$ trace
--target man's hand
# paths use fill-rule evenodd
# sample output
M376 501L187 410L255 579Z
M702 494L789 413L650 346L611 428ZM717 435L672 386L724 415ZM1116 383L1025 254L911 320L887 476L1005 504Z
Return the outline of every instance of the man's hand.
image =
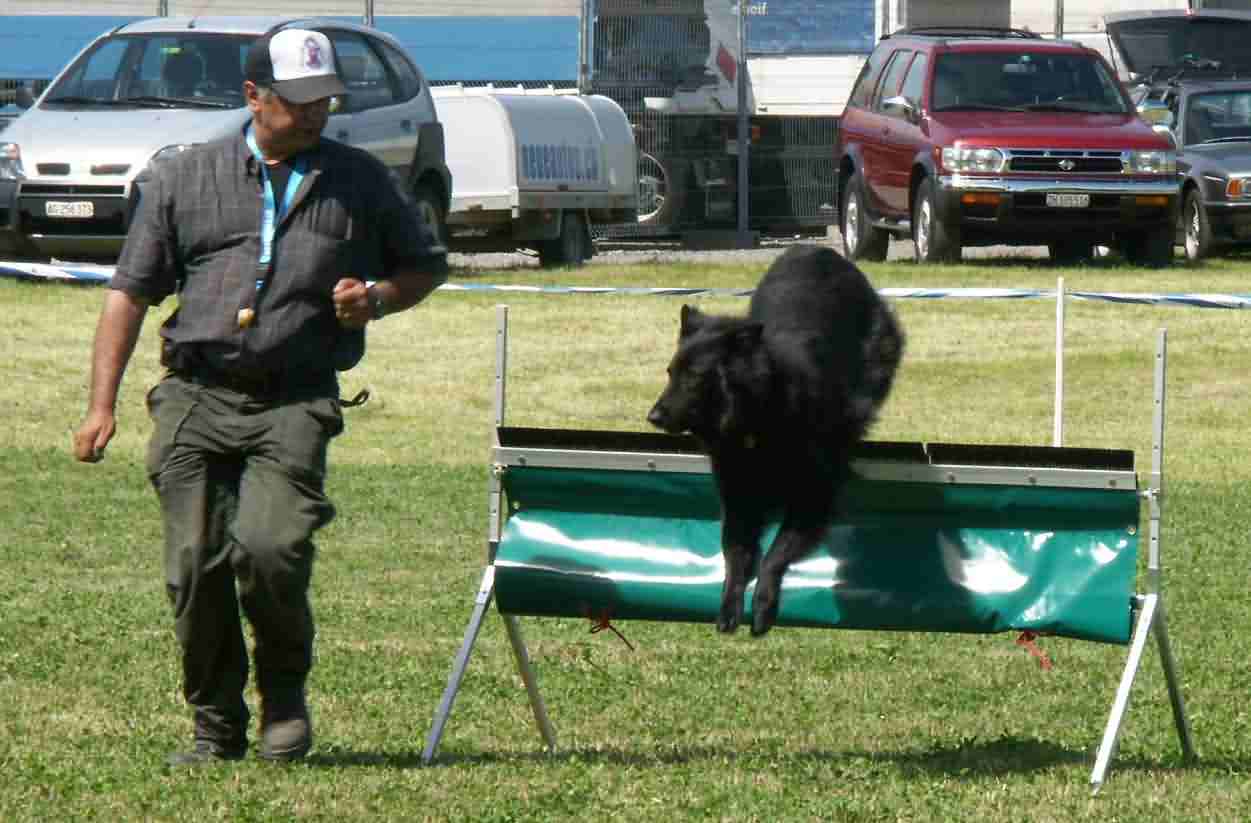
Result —
M76 459L81 462L94 463L103 459L105 449L115 433L115 419L112 413L91 411L74 435L73 447Z
M351 329L364 328L371 318L371 311L365 282L356 278L349 277L341 279L336 283L332 295L336 316L341 326Z

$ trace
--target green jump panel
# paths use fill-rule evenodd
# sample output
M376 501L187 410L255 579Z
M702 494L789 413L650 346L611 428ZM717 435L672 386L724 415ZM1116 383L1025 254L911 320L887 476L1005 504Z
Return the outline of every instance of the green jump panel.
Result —
M857 478L846 488L841 514L817 551L787 569L777 625L857 629L987 633L1023 630L1102 642L1128 644L1131 628L1131 602L1137 566L1138 498L1137 490L905 482ZM712 475L701 473L509 466L502 477L509 510L496 557L495 592L499 609L508 614L714 623L719 610L724 568L721 554L719 504ZM748 587L745 622L749 625L754 580ZM776 522L764 534L762 552L772 543Z

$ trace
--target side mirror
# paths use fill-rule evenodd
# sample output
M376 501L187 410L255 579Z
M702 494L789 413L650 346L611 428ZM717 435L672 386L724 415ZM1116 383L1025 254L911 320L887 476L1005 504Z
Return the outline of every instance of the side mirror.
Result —
M906 120L913 121L917 111L915 106L906 96L896 96L885 99L882 103L882 110L886 115L901 117Z
M18 86L15 91L15 101L17 106L22 109L28 109L33 105L35 97L31 90L23 83Z

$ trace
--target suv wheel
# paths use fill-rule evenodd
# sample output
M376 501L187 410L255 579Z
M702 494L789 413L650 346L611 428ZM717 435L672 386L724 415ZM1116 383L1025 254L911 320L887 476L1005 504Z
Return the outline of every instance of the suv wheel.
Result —
M1141 232L1125 233L1120 238L1121 250L1126 260L1132 264L1152 268L1160 268L1168 265L1172 262L1174 239L1171 227L1167 229L1161 228Z
M886 231L871 225L865 203L862 175L858 171L849 179L841 213L845 257L850 260L860 260L881 261L886 260L890 237Z
M1184 246L1186 258L1192 262L1197 262L1208 256L1212 252L1213 242L1210 224L1197 190L1193 189L1186 196L1182 212Z
M1065 265L1076 265L1088 262L1095 256L1095 244L1079 239L1068 238L1048 244L1048 248L1051 260L1056 264Z
M932 178L927 177L923 180L916 197L913 210L912 231L916 261L923 263L959 262L961 255L961 248L959 228L944 221L937 215L936 196L936 188Z

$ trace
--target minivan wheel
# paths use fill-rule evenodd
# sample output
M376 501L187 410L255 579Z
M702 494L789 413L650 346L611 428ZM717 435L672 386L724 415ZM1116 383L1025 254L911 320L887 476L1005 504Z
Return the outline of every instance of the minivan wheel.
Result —
M882 261L886 259L889 245L889 233L870 224L863 191L863 182L860 173L856 172L849 180L842 210L842 230L845 256L850 260L859 260Z
M915 258L918 263L941 263L958 262L961 257L961 247L959 227L948 223L939 217L936 206L936 188L932 178L926 178L919 188L914 204L912 226Z

